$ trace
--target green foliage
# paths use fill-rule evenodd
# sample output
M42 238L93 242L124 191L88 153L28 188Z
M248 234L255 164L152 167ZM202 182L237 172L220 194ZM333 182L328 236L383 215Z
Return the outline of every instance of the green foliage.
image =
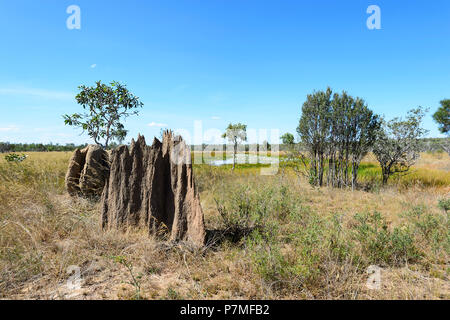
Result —
M404 215L412 227L416 234L425 244L430 245L432 249L436 252L442 249L450 251L450 222L449 215L446 210L446 215L438 215L430 213L425 206L415 206ZM439 202L439 204L444 203L445 202Z
M240 123L234 124L230 123L226 129L226 131L222 136L222 138L227 138L229 142L233 144L234 148L233 159L233 165L232 169L234 170L235 169L238 144L243 143L241 142L247 141L247 134L246 130L248 126Z
M379 212L372 212L374 213L356 214L354 217L356 221L354 237L360 244L363 255L366 257L368 264L400 265L407 262L414 262L419 260L421 254L416 247L412 232L408 226L396 227L391 231L386 221Z
M281 251L280 245L275 235L277 231L274 227L270 232L257 230L253 232L246 242L246 247L249 252L256 271L264 280L269 282L276 281L281 281L287 277L287 262Z
M326 250L326 241L324 240L327 235L327 230L323 219L309 211L303 212L294 209L290 211L290 217L291 221L284 224L278 219L274 217L268 221L263 229L256 230L247 238L246 249L250 255L256 272L266 281L273 284L275 288L286 287L296 288L300 287L306 283L310 283L316 281L320 275L321 268Z
M293 145L294 143L294 135L293 135L290 133L286 133L281 136L282 143L288 145Z
M249 186L239 186L232 190L228 190L222 194L223 198L217 198L215 199L218 211L220 215L222 224L227 233L231 234L236 241L243 236L247 235L253 230L260 227L264 222L269 210L269 204L268 202L274 191L270 189L263 190L261 193L252 192Z
M408 218L394 226L390 226L384 217L378 212L357 214L349 221L345 221L345 214L324 215L313 211L303 204L302 196L291 185L280 183L277 178L272 185L263 180L252 181L248 176L243 184L237 184L232 179L213 192L223 197L219 202L219 212L222 216L221 223L230 229L241 230L245 229L249 231L240 238L239 245L245 247L245 257L250 257L251 267L265 283L275 290L293 290L297 288L326 285L332 266L345 266L346 270L337 272L341 277L348 272L363 274L369 265L374 264L382 266L401 266L407 263L425 263L445 258L450 246L450 226L446 217L427 212L418 207L408 213ZM217 179L224 181L224 177L216 175Z
M8 162L17 162L15 163L23 162L28 156L24 154L20 155L18 154L13 153L5 155L5 160Z
M354 252L354 244L352 241L348 241L348 233L342 222L343 215L341 215L334 213L331 217L326 226L328 247L331 257L340 262L350 261L355 264L358 264L358 256Z
M129 272L131 279L131 280L127 282L128 284L132 285L135 289L135 294L134 298L139 301L142 297L141 296L141 280L143 276L142 272L137 275L134 275L132 263L128 262L126 258L122 256L113 256L112 258L114 262L118 263L126 267L126 268Z
M321 186L323 183L324 162L328 140L330 136L330 125L331 103L332 90L328 87L326 91L319 91L308 95L306 101L302 107L302 113L297 130L310 155L311 161L310 161L312 176L317 177L315 184Z
M221 217L221 222L225 229L234 230L251 230L261 228L265 228L270 219L269 217L278 219L282 221L287 221L292 218L292 214L299 208L300 203L295 197L289 187L283 184L279 186L263 186L259 185L256 190L254 185L249 184L237 186L231 189L221 190L221 198L215 198L218 211Z
M238 142L242 142L247 140L247 132L246 134L247 125L241 124L242 123L232 124L230 123L226 129L226 131L222 136L223 138L227 138L230 142L236 143L236 141Z
M448 99L440 101L441 107L439 107L437 111L433 114L433 118L438 125L439 126L439 130L441 133L449 135L450 133L450 99Z
M446 212L450 211L450 198L446 198L448 199L440 199L438 203L438 206L443 210Z
M419 139L424 136L428 131L421 127L426 110L421 107L409 111L405 120L399 118L395 118L387 122L384 121L382 126L378 132L376 142L373 148L373 151L382 169L383 184L386 184L390 176L396 173L406 173L418 158L421 146Z
M359 165L362 159L367 153L375 141L376 133L379 127L379 118L368 108L363 99L350 97L345 91L341 95L335 94L332 98L332 90L328 87L326 92L320 91L307 96L307 101L303 104L301 117L297 131L309 153L309 181L314 185L323 186L325 169L328 164L327 183L333 187L355 186L357 182L357 174Z
M125 118L131 115L139 115L137 108L142 108L143 103L126 88L126 86L116 82L112 82L109 86L98 81L94 87L88 87L83 85L79 87L80 91L76 97L77 102L87 111L84 114L76 113L72 115L64 115L63 118L66 125L74 126L80 128L90 136L96 143L104 148L108 148L110 142L114 140L121 142L126 137L127 131L121 121Z
M78 148L81 149L87 146L86 144L81 145L69 144L64 145L54 144L50 143L50 144L35 143L25 144L20 143L16 144L5 142L0 142L0 152L25 152L29 151L36 152L41 152L64 151L73 151Z
M319 274L322 260L323 238L326 231L325 226L321 218L301 205L301 202L288 185L259 185L247 184L232 190L222 190L218 193L223 196L223 200L217 201L222 224L229 230L248 230L245 234L241 234L244 238L243 242L252 262L255 272L260 275L263 280L274 284L275 287L286 286L299 286L306 281L313 281ZM290 248L289 252L286 252L286 248Z
M167 299L172 300L180 300L181 298L180 294L174 289L171 287L170 286L167 290Z

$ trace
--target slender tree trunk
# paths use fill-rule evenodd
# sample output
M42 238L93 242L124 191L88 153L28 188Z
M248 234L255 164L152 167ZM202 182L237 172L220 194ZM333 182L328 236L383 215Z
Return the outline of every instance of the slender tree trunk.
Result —
M316 182L318 172L317 171L317 152L315 149L311 155L310 172L312 172L314 181L314 184L317 184L317 180Z
M320 164L319 171L319 186L322 187L323 185L324 166L324 157L322 153L319 156L319 166Z
M235 142L234 145L233 161L233 164L232 171L234 171L236 162L237 146L237 142Z
M390 174L390 167L382 167L382 184L385 185L386 185L390 175L389 172Z
M329 168L327 178L327 182L330 187L331 184L332 188L334 184L333 183L334 178L333 177L333 157L331 154L328 163L329 161Z
M360 164L355 161L353 161L352 166L352 192L357 185L357 178L359 165Z
M339 157L338 172L338 178L337 180L339 189L340 188L342 188L343 184L343 156L341 152Z
M108 148L110 137L110 133L111 123L108 123L107 129L106 132L106 139L104 149L106 150Z
M345 178L344 176L345 182L344 181L346 187L347 185L348 187L349 182L348 175L349 158L349 154L348 145L346 149L345 162Z

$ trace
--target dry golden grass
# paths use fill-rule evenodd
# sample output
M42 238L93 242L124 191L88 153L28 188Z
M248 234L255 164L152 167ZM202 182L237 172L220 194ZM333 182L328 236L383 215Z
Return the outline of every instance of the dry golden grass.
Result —
M315 188L288 170L284 175L260 176L258 168L237 168L233 173L227 168L214 168L204 165L194 167L208 230L223 227L214 199L230 194L238 187L245 187L250 196L260 199L277 199L272 205L282 210L273 214L274 228L281 229L277 242L284 234L292 236L293 241L282 241L272 244L278 247L292 278L292 283L284 283L285 276L277 274L272 279L263 276L254 258L259 249L244 239L237 243L225 241L217 246L194 252L181 245L170 246L135 229L125 233L112 230L105 233L101 228L98 204L83 199L73 200L64 193L64 176L71 153L28 153L29 158L18 164L0 160L0 298L27 299L136 299L136 287L129 283L132 278L129 270L117 260L117 256L126 260L134 275L141 275L139 298L150 299L324 299L450 299L448 253L445 248L431 249L429 242L418 239L416 246L426 254L420 261L399 265L382 265L382 290L368 290L365 285L368 274L349 259L336 259L323 240L308 247L320 259L318 275L304 276L317 269L310 267L301 250L306 242L295 242L306 232L314 231L308 221L316 216L325 222L340 214L343 231L352 232L356 213L379 211L393 228L409 220L404 214L422 205L432 216L443 217L443 211L436 205L440 199L449 198L450 184L416 184L405 187L393 183L386 188L371 192ZM421 173L419 180L436 171L441 179L449 175L450 157L442 154L434 155L424 154L416 167ZM70 276L67 271L73 264L81 269L82 282L80 290L69 290L66 284ZM297 222L288 217L281 217L284 205L292 206L288 214L300 214ZM286 203L279 190L281 186L287 186ZM361 254L359 246L354 252Z

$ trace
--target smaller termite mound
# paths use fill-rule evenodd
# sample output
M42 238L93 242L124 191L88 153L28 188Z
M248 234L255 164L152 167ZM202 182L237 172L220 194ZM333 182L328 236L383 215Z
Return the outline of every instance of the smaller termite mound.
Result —
M68 171L67 171L65 179L66 189L71 196L100 197L102 193L105 183L109 173L109 166L108 153L100 147L96 145L90 145L83 149L76 149L69 163Z
M131 146L121 146L113 150L110 157L110 172L101 199L102 220L103 228L114 228L125 229L129 227L143 227L148 229L149 233L155 233L162 229L168 231L171 241L186 241L199 246L204 245L205 237L204 219L199 197L194 182L190 151L181 137L175 136L169 131L164 131L162 142L155 138L152 146L147 146L144 137L139 135L136 141L132 140Z

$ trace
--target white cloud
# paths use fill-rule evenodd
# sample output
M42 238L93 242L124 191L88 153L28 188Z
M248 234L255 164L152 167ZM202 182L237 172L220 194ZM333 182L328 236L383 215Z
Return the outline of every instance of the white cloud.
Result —
M163 123L160 123L152 122L147 125L150 127L167 127L167 124Z
M214 120L219 120L222 119L218 116L212 116L211 119Z
M96 68L97 64L93 64L89 67L93 69L94 68Z
M69 92L57 91L48 90L44 89L32 88L26 88L20 87L22 88L0 88L0 95L9 95L22 96L20 95L34 96L49 99L61 100L65 100L74 99L74 94Z
M18 129L18 127L14 126L10 126L6 127L0 127L0 132L6 132L17 131Z

